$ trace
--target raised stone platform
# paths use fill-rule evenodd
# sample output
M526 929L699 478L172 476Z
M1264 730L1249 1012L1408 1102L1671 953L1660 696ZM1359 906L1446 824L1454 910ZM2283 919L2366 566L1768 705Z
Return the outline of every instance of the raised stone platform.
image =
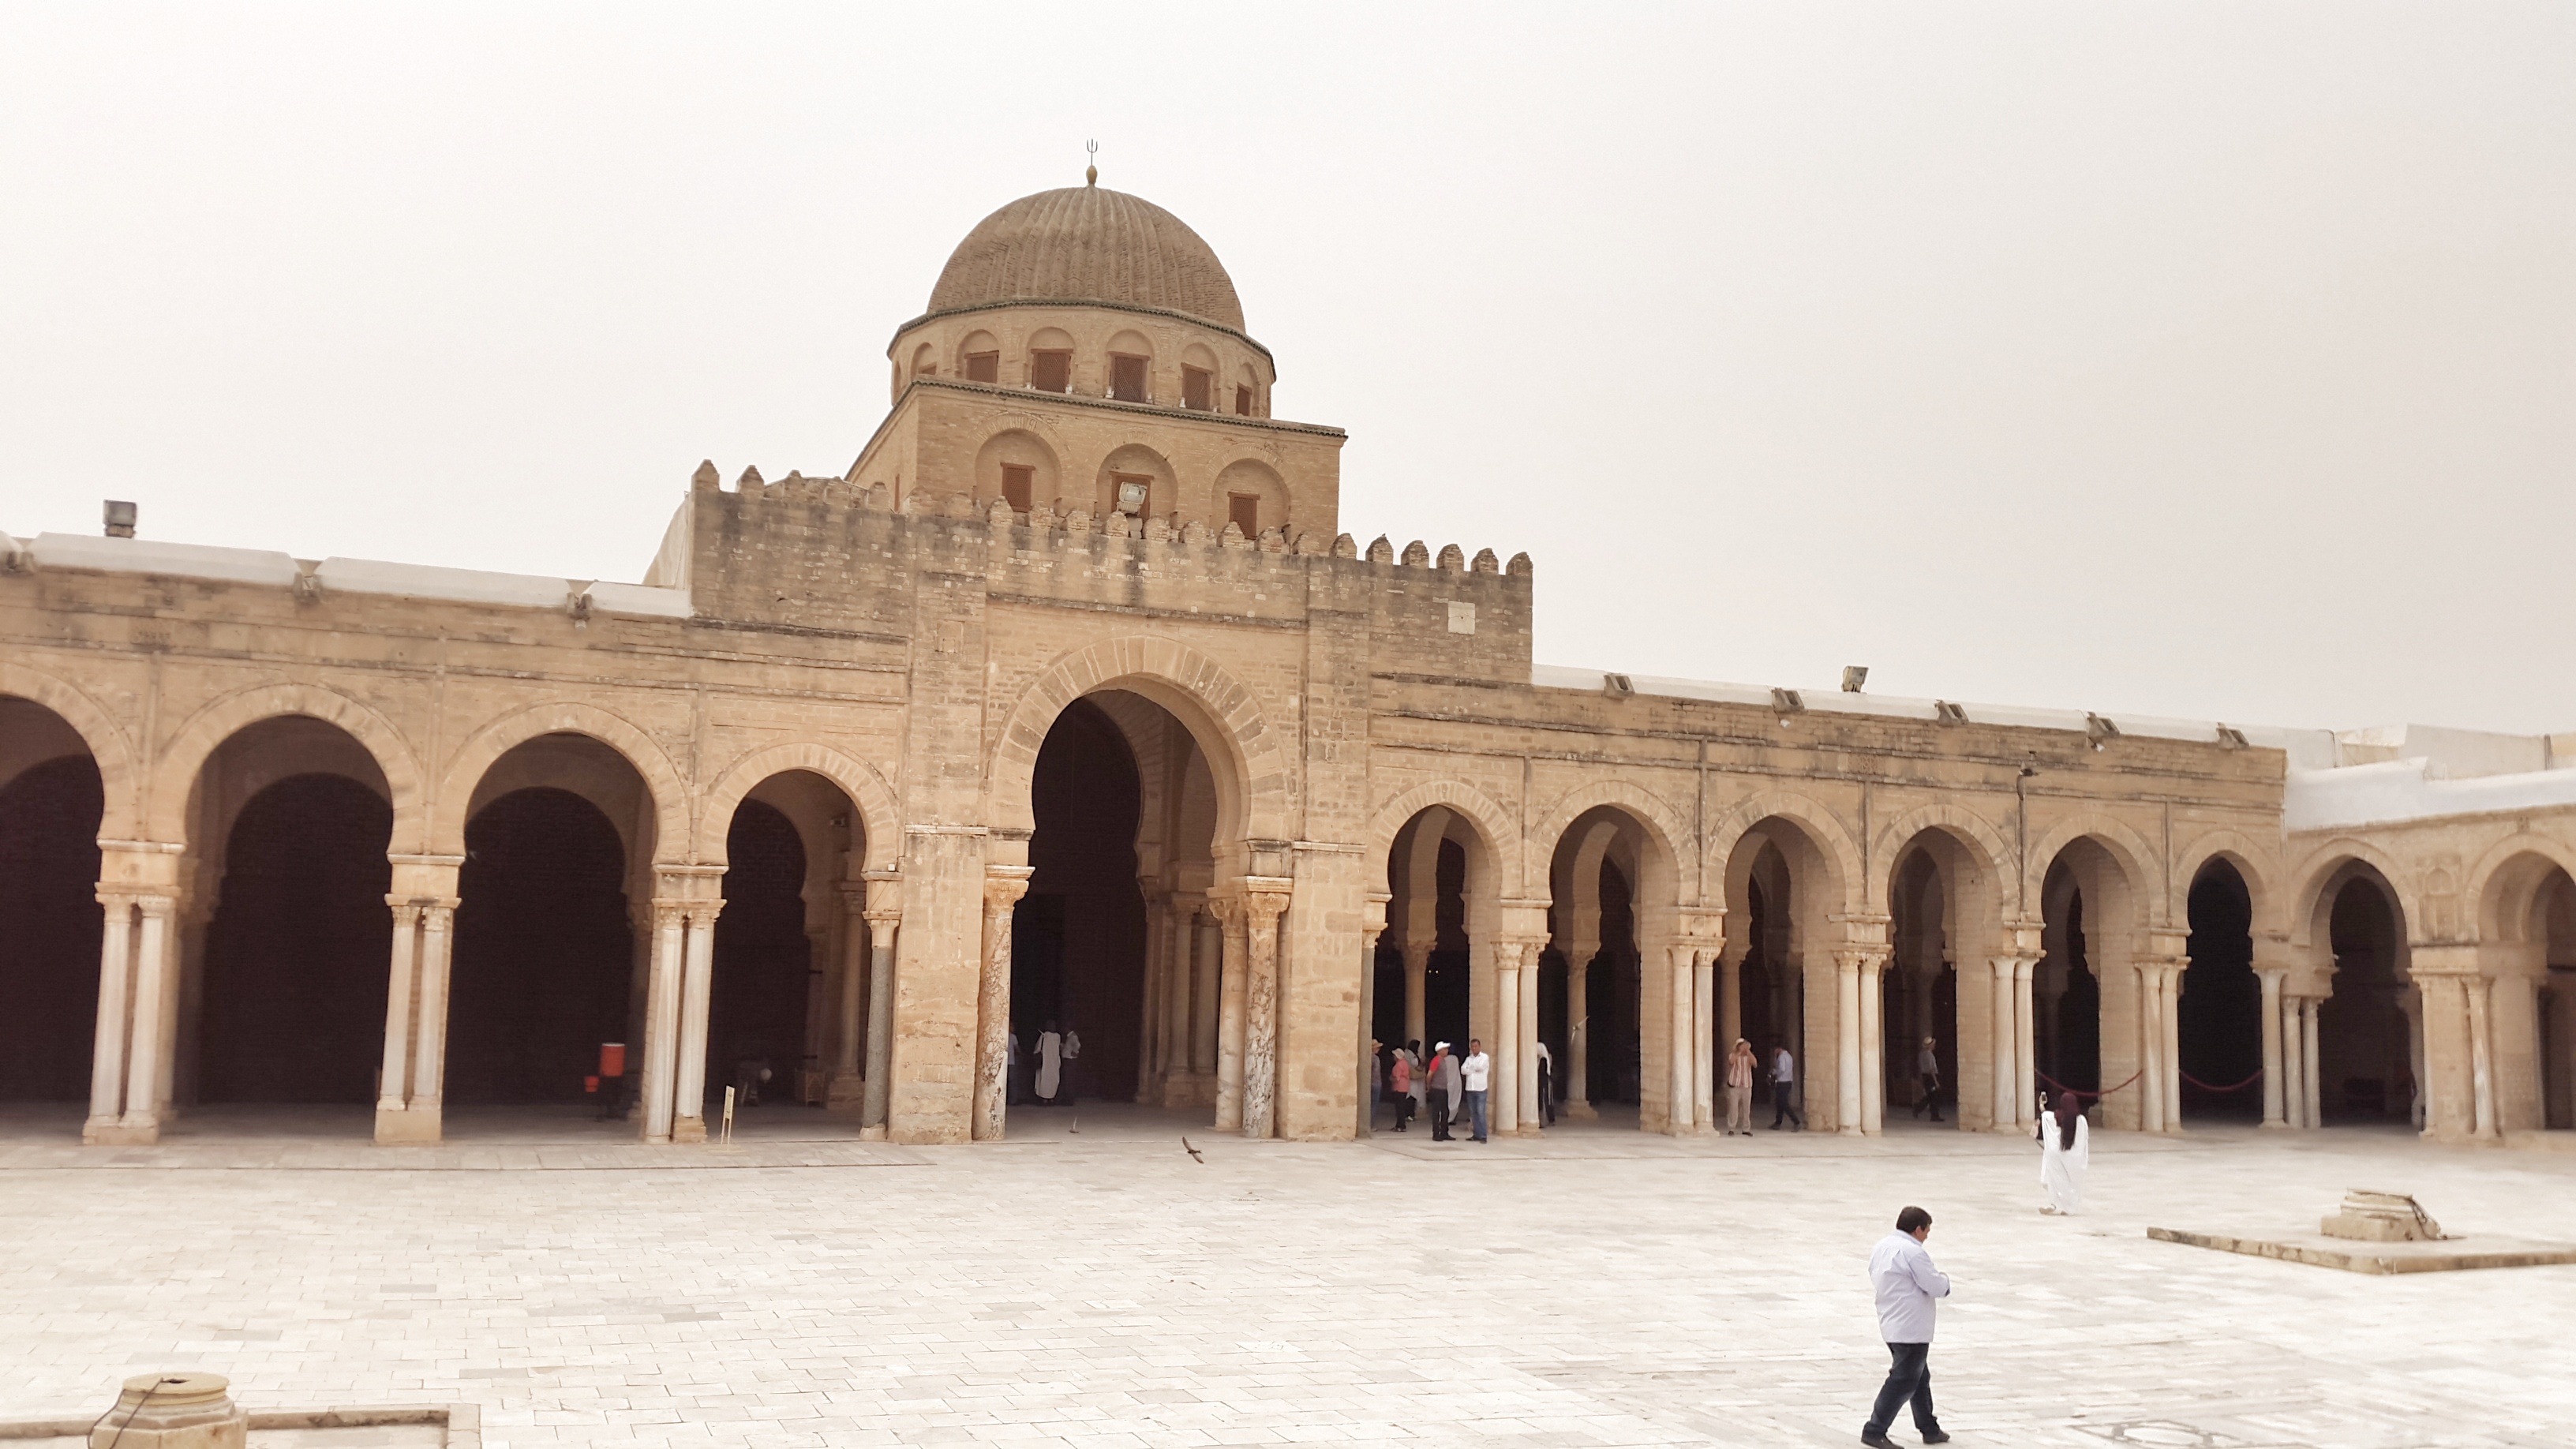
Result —
M2375 1275L2576 1264L2576 1247L2491 1236L2450 1238L2434 1241L2361 1242L2321 1233L2264 1238L2150 1227L2146 1235L2155 1240Z

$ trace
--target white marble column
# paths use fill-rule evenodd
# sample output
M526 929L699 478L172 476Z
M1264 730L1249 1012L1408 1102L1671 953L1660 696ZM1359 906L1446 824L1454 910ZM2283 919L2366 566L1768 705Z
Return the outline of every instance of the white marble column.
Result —
M1834 951L1837 993L1835 1044L1836 1042L1837 1130L1840 1135L1858 1135L1863 1131L1861 1123L1862 1081L1861 1058L1861 989L1860 954L1848 948Z
M387 1118L404 1110L409 1084L408 1066L413 1014L421 908L408 900L388 897L391 919L387 1009L384 1027L376 1109L378 1117L377 1138L384 1139Z
M1524 953L1520 943L1508 939L1495 943L1495 982L1494 1041L1486 1044L1490 1056L1489 1088L1487 1096L1488 1127L1490 1135L1510 1135L1518 1129L1520 1094L1518 1088L1523 1062L1520 1052L1521 1024L1521 963Z
M827 1103L836 1109L863 1104L865 1096L863 1055L870 997L869 934L864 927L865 889L843 889L842 900L840 996L837 1005L837 1036L827 1095Z
M2037 1101L2034 982L2038 957L2018 954L2014 962L2014 1035L2016 1062L2013 1080L2017 1130L2033 1126L2037 1119Z
M2188 966L2188 958L2181 958L2165 969L2163 980L2163 1001L2161 1011L2163 1031L2160 1044L2165 1074L2165 1131L2180 1132L2183 1126L2180 1100L2182 1083L2179 1048L2179 1005Z
M1247 1138L1270 1138L1278 1135L1279 963L1279 921L1290 902L1287 880L1282 879L1271 889L1248 888L1241 900L1245 914L1246 980L1242 995L1241 1130Z
M897 933L901 918L899 907L877 906L864 913L869 942L868 1003L861 1120L861 1134L881 1136L886 1131L891 1082L890 1078Z
M1202 912L1192 925L1197 939L1195 953L1196 979L1192 995L1191 1068L1194 1075L1205 1080L1215 1076L1221 1031L1221 982L1224 926L1213 910L1214 902L1202 902Z
M1545 1118L1542 1106L1539 1055L1539 1011L1540 959L1545 943L1542 939L1523 942L1519 988L1518 1032L1515 1040L1518 1063L1518 1120L1523 1134L1536 1134L1542 1130Z
M1859 960L1860 1060L1862 1071L1860 1106L1860 1130L1866 1135L1877 1135L1882 1131L1885 1090L1884 970L1889 956L1884 948L1862 953Z
M1193 958L1197 932L1194 927L1199 903L1197 896L1175 896L1166 916L1166 979L1160 1053L1163 1065L1160 1094L1154 1099L1167 1106L1175 1105L1192 1069L1193 1052L1190 1031L1193 984L1198 975Z
M686 901L658 897L652 904L654 925L652 954L649 968L643 1058L643 1136L647 1142L668 1143L674 1131L674 1075L678 1054L680 990L687 936Z
M83 1133L85 1142L110 1142L119 1135L123 1116L126 1043L131 989L135 902L130 893L102 890L96 895L104 911L97 1012L94 1039L90 1111Z
M2499 1139L2491 1012L2491 977L2476 975L2461 979L2467 1006L2473 1098L2473 1136L2479 1140Z
M1369 1051L1373 1038L1371 1023L1373 1012L1377 944L1383 927L1363 921L1359 963L1360 986L1357 1037L1354 1048L1360 1062L1357 1079L1356 1136L1363 1139L1373 1136L1372 1085L1380 1080L1380 1059Z
M444 1060L455 913L461 901L452 897L427 901L422 912L417 1016L411 1054L412 1091L404 1109L411 1140L438 1141L443 1133Z
M157 1141L161 1100L168 1068L163 1044L168 1035L165 1025L172 1009L172 927L177 903L170 896L148 895L135 900L141 916L132 993L132 1027L127 1050L123 1127L137 1142Z
M1016 903L1026 891L1032 871L1031 867L988 866L984 886L981 972L978 985L978 1028L971 1141L997 1141L1005 1137L1013 950L1012 928Z
M1676 944L1668 946L1664 989L1668 1016L1667 1131L1675 1136L1690 1133L1697 1126L1694 1116L1696 1059L1691 1040L1695 1011L1692 959L1695 952L1690 945Z
M2156 1132L2164 1130L2164 1105L2166 1100L2162 1046L2164 1035L2162 1016L2163 998L2161 968L2150 960L2141 960L2135 964L2138 1079L2139 1131Z
M2016 1039L2020 1031L2019 1010L2019 975L2016 957L2005 955L1991 958L1992 980L1991 1000L1992 1038L1992 1102L1993 1130L2003 1134L2017 1132L2018 1090L2016 1079L2018 1068Z
M723 903L719 900L692 902L685 915L687 927L681 982L674 1088L673 1141L680 1142L704 1141L707 1135L704 1123L714 928Z
M2301 1021L2301 1053L2304 1094L2304 1113L2306 1124L2311 1127L2322 1126L2322 1099L2319 1080L2320 1068L2318 1041L2322 998L2310 997L2302 1000Z
M1137 1074L1132 1099L1142 1104L1155 1096L1163 1062L1160 1028L1170 969L1166 926L1170 908L1170 893L1150 889L1151 883L1139 879L1145 903L1144 959L1136 1058Z
M1715 1131L1720 1120L1715 1107L1715 1064L1719 1055L1714 1043L1718 1005L1716 998L1717 951L1702 948L1695 951L1692 972L1693 1126L1700 1133Z
M1715 1039L1715 1049L1721 1061L1732 1051L1733 1043L1743 1035L1741 1000L1741 976L1742 958L1740 954L1720 951L1720 975L1717 990L1718 1026Z
M2277 967L2257 971L2261 989L2263 1128L2279 1129L2287 1127L2282 1025L2283 1005L2282 989L2285 972Z

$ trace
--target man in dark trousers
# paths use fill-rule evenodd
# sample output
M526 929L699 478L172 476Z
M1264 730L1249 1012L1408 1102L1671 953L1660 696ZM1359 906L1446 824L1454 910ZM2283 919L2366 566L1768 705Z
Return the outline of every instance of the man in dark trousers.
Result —
M1892 1449L1886 1434L1900 1405L1910 1402L1915 1426L1925 1445L1948 1442L1935 1414L1928 1370L1928 1352L1933 1338L1937 1300L1950 1294L1950 1281L1935 1268L1924 1244L1932 1225L1929 1213L1917 1206L1902 1208L1893 1231L1879 1242L1870 1256L1869 1269L1882 1335L1891 1355L1891 1367L1860 1436L1862 1443L1877 1449Z

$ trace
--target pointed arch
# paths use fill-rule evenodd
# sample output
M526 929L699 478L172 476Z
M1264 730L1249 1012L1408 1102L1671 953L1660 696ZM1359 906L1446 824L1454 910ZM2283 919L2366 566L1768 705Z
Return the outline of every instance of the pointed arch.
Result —
M428 835L428 854L462 856L468 808L478 782L500 756L521 744L548 734L576 734L595 739L618 753L637 771L654 801L656 822L655 859L682 864L692 845L692 821L689 792L682 777L660 745L636 725L604 709L574 700L528 705L488 721L461 745L442 773Z
M1418 784L1382 804L1375 813L1369 831L1367 860L1386 861L1394 848L1397 835L1412 818L1428 807L1442 806L1463 817L1483 836L1504 878L1498 883L1500 897L1515 900L1522 895L1517 852L1505 852L1502 845L1517 838L1510 813L1469 784L1445 779Z
M1940 830L1959 842L1980 869L1989 873L1999 889L2013 878L2013 849L1996 825L1956 801L1942 800L1920 805L1900 815L1883 827L1871 843L1868 877L1875 889L1891 879L1909 846L1926 830Z
M2285 899L2290 909L2286 919L2293 945L2323 948L2327 942L2323 931L2332 903L2330 886L2339 889L2338 876L2354 862L2371 868L2391 898L2401 935L2410 937L2420 914L2420 903L2396 860L2374 844L2354 836L2337 835L2309 852L2291 877L2296 883Z
M997 734L986 772L986 819L999 834L1035 828L1031 790L1038 754L1055 719L1074 701L1103 688L1123 688L1164 707L1190 731L1210 761L1219 791L1219 840L1292 838L1290 793L1295 776L1289 735L1268 722L1253 691L1210 656L1166 637L1142 635L1107 640L1060 656L1023 689Z
M430 809L418 756L398 728L376 710L336 691L307 684L269 683L237 690L208 703L183 723L160 753L149 782L143 808L144 838L167 842L185 841L188 798L199 771L217 748L244 728L268 719L293 716L317 719L343 730L368 752L384 775L394 816L389 851L394 854L420 853Z
M1823 803L1805 795L1785 790L1764 790L1743 799L1725 813L1710 832L1705 847L1709 861L1731 862L1745 835L1766 820L1778 817L1800 826L1828 865L1839 899L1832 908L1838 914L1855 911L1861 903L1865 868L1862 853L1849 828Z
M1537 861L1539 870L1547 870L1564 835L1585 812L1600 807L1614 808L1634 818L1675 867L1679 885L1695 881L1698 873L1683 868L1695 837L1670 804L1651 791L1629 781L1612 779L1585 782L1559 795L1539 816L1539 825L1528 833L1523 850L1525 874L1529 863ZM1679 902L1685 906L1697 904L1695 886L1691 887L1692 898Z
M2049 868L2070 844L2088 837L2105 850L2125 877L2133 898L2152 907L2139 926L2162 926L2171 919L2162 880L2155 869L2160 853L2133 828L2103 811L2086 808L2055 819L2033 844L2024 867L2028 900L2042 900Z
M2188 896L2201 871L2212 861L2223 859L2234 869L2249 895L2255 931L2277 930L2286 925L2271 914L2279 905L2275 879L2279 866L2278 852L2233 829L2216 829L2194 836L2177 852L2171 883L2174 899L2167 903L2167 920L2188 922Z
M866 870L894 870L902 845L901 815L892 790L876 770L857 758L816 742L793 742L752 750L729 765L699 804L695 864L726 865L728 835L735 810L752 789L773 775L803 770L833 782L852 803L861 821Z
M2576 846L2523 828L2488 849L2468 872L2463 897L2475 903L2478 936L2481 941L2523 941L2529 926L2529 913L2537 892L2547 881L2551 866L2576 878Z
M99 834L106 839L140 838L142 828L133 742L102 705L65 679L23 664L0 660L0 693L27 699L53 712L83 739L99 772L106 801Z

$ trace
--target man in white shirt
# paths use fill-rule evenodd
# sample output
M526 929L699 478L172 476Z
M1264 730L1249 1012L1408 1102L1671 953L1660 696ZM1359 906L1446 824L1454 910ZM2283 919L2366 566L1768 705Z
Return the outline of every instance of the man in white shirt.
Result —
M1771 1130L1778 1130L1784 1118L1794 1122L1800 1131L1807 1126L1795 1102L1796 1069L1794 1059L1787 1046L1783 1043L1776 1050L1770 1078L1775 1106L1775 1117Z
M1480 1040L1470 1038L1468 1056L1462 1061L1463 1088L1470 1114L1471 1126L1471 1140L1478 1143L1488 1142L1488 1091L1491 1067L1490 1057L1482 1050Z
M1950 1280L1935 1268L1925 1246L1932 1217L1918 1206L1903 1207L1892 1232L1875 1245L1868 1264L1882 1334L1891 1354L1892 1364L1860 1439L1875 1449L1893 1449L1886 1433L1900 1404L1910 1401L1914 1423L1925 1445L1943 1444L1950 1438L1937 1423L1929 1381L1928 1352L1934 1333L1937 1300L1950 1294Z

